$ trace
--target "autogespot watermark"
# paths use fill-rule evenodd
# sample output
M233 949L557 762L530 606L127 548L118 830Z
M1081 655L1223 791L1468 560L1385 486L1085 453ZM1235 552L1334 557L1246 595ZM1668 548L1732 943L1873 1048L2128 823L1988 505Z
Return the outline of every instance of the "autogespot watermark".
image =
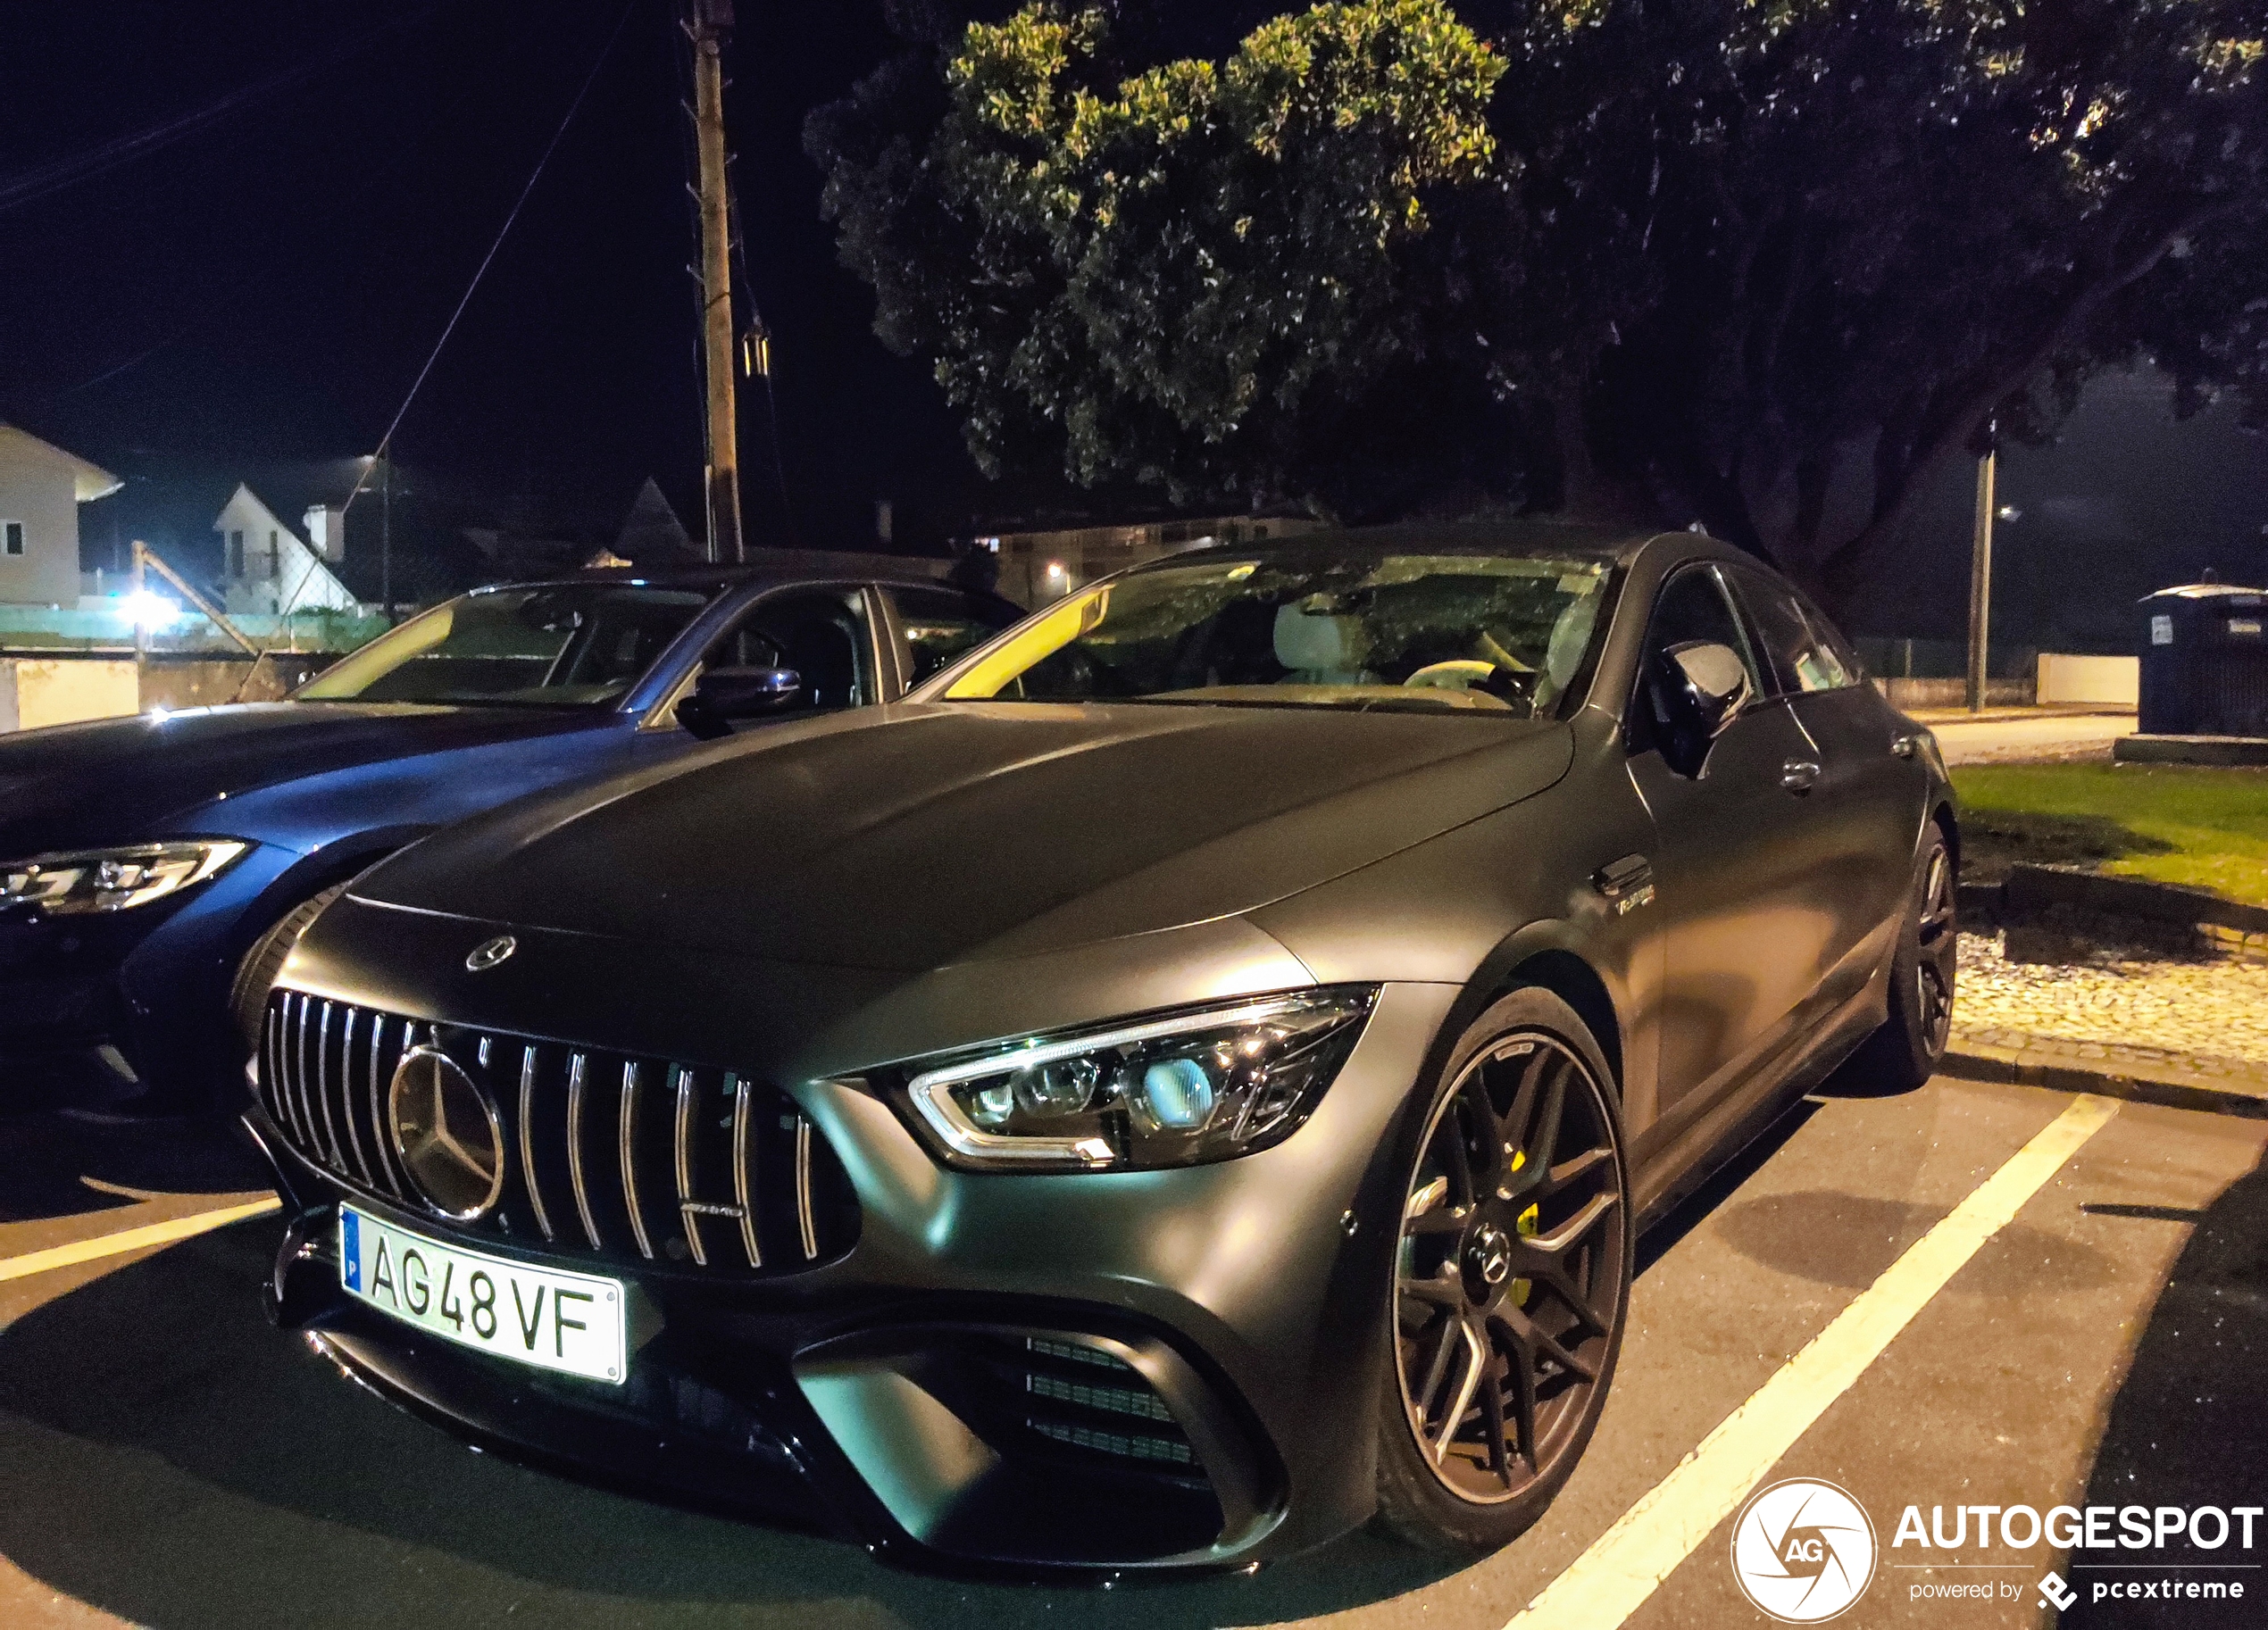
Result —
M1799 1477L1774 1484L1751 1495L1732 1525L1731 1560L1735 1579L1754 1606L1777 1621L1818 1624L1842 1615L1865 1593L1880 1563L1906 1576L1905 1594L1914 1602L2026 1604L2064 1612L2080 1601L2239 1603L2268 1589L2268 1582L2256 1581L2255 1539L2268 1540L2268 1508L2258 1506L1905 1506L1885 1555L1869 1514L1848 1492L1831 1483ZM2034 1554L2044 1550L2069 1557L2057 1567ZM2147 1560L2106 1559L2145 1551Z
M1734 1521L1731 1561L1736 1580L1755 1607L1780 1622L1812 1625L1837 1617L1858 1600L1874 1576L1878 1547L1873 1526L1864 1510L1849 1493L1835 1484L1810 1479L1790 1479L1772 1484L1753 1494Z
M2039 1605L2062 1612L2080 1601L2241 1602L2258 1587L2247 1577L2262 1567L2253 1559L2256 1521L2268 1512L2263 1506L2052 1506L2044 1512L2033 1506L1930 1506L1926 1522L1919 1505L1905 1506L1891 1543L1893 1569L1929 1576L1908 1584L1909 1600L2020 1601L2027 1594L2023 1579L1947 1579L1933 1576L1942 1569L2027 1576L2037 1564L2020 1555L2044 1547L2071 1554L2069 1580L2051 1567L2031 1587ZM2152 1552L2148 1561L2096 1561L2096 1555ZM1964 1561L1924 1560L1923 1552L1963 1552ZM2008 1562L1996 1559L2009 1551L2021 1554Z

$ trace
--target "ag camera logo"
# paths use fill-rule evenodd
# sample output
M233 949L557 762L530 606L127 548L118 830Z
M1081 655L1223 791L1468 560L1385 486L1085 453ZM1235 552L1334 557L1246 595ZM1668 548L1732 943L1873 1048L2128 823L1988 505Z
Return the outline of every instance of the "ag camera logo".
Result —
M1764 1614L1787 1624L1816 1624L1837 1617L1855 1602L1872 1582L1878 1559L1878 1541L1870 1518L1851 1495L1835 1484L1810 1479L1791 1479L1774 1484L1753 1495L1740 1511L1732 1528L1731 1558L1734 1577L1750 1601Z

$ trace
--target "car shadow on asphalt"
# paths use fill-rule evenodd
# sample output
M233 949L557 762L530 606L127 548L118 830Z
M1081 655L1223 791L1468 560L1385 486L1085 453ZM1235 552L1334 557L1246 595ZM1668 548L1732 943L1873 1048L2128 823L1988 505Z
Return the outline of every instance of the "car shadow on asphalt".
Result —
M254 1151L234 1127L214 1120L174 1119L102 1123L57 1112L0 1118L0 1223L82 1215L129 1204L139 1194L237 1193L264 1188L273 1180Z
M2263 1409L2262 1375L2268 1370L2268 1167L2256 1168L2197 1213L2147 1206L2089 1206L2088 1211L2141 1230L2189 1223L2192 1230L2140 1335L2129 1372L2111 1402L2084 1501L2084 1505L2184 1509L2259 1505L2262 1468L2268 1467L2268 1411ZM2254 1550L2244 1552L2233 1520L2228 1542L2207 1550L2176 1537L2164 1549L2074 1551L2068 1574L2080 1598L2062 1618L2064 1626L2139 1627L2258 1623L2268 1579L2256 1567L2236 1572L2211 1564L2259 1561L2268 1541L2268 1521L2255 1518ZM2153 1599L2095 1601L2095 1584L2159 1577L2158 1563L2180 1568L2179 1582L2239 1582L2247 1601Z
M983 1625L988 1630L1078 1618L1086 1628L1266 1623L1377 1602L1444 1577L1453 1568L1365 1533L1254 1576L1103 1590L975 1584L921 1577L884 1568L850 1543L638 1499L479 1454L349 1385L300 1339L271 1329L256 1296L279 1235L271 1218L204 1235L54 1298L0 1331L0 1487L38 1494L0 1501L0 1554L52 1589L138 1624L187 1626L428 1625L514 1620L549 1626L688 1623Z

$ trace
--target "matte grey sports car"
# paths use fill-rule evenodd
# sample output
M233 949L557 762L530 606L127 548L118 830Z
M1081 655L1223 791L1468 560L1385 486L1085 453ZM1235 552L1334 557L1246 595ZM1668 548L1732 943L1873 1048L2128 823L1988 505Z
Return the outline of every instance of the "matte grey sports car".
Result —
M783 725L591 787L529 798L416 845L359 880L296 944L269 1005L248 1124L272 1157L291 1222L271 1288L275 1316L381 1393L490 1443L665 1490L828 1520L867 1543L937 1568L1155 1571L1244 1565L1316 1544L1375 1517L1417 1542L1468 1553L1503 1544L1546 1508L1591 1435L1616 1365L1638 1232L1798 1094L1848 1059L1892 1086L1925 1077L1944 1048L1954 982L1954 802L1932 739L1885 704L1820 613L1771 570L1709 538L1521 527L1408 528L1179 554L1072 593L891 706Z

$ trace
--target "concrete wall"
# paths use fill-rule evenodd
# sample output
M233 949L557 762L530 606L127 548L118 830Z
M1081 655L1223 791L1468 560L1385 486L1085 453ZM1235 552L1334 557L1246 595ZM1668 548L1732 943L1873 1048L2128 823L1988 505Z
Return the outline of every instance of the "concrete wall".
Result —
M228 703L276 700L328 665L334 656L277 655L263 661L250 684L245 683L248 659L152 660L138 678L134 661L116 658L0 656L0 733L130 714L161 708L172 711Z
M1893 705L1903 710L1958 708L1966 704L1966 681L1963 678L1876 678L1873 682ZM2029 706L2034 703L2034 680L2030 678L2006 679L1989 679L1985 704L1993 707Z
M0 553L0 603L75 607L79 591L79 536L74 469L25 445L22 439L12 437L0 444L0 521L20 521L25 528L25 553L19 558Z
M2039 704L2092 704L2134 710L2139 704L2139 660L2133 656L2089 656L2042 653L2038 656L2037 698Z
M17 658L0 659L0 730L29 729L87 719L132 714L139 710L134 662L130 661Z

